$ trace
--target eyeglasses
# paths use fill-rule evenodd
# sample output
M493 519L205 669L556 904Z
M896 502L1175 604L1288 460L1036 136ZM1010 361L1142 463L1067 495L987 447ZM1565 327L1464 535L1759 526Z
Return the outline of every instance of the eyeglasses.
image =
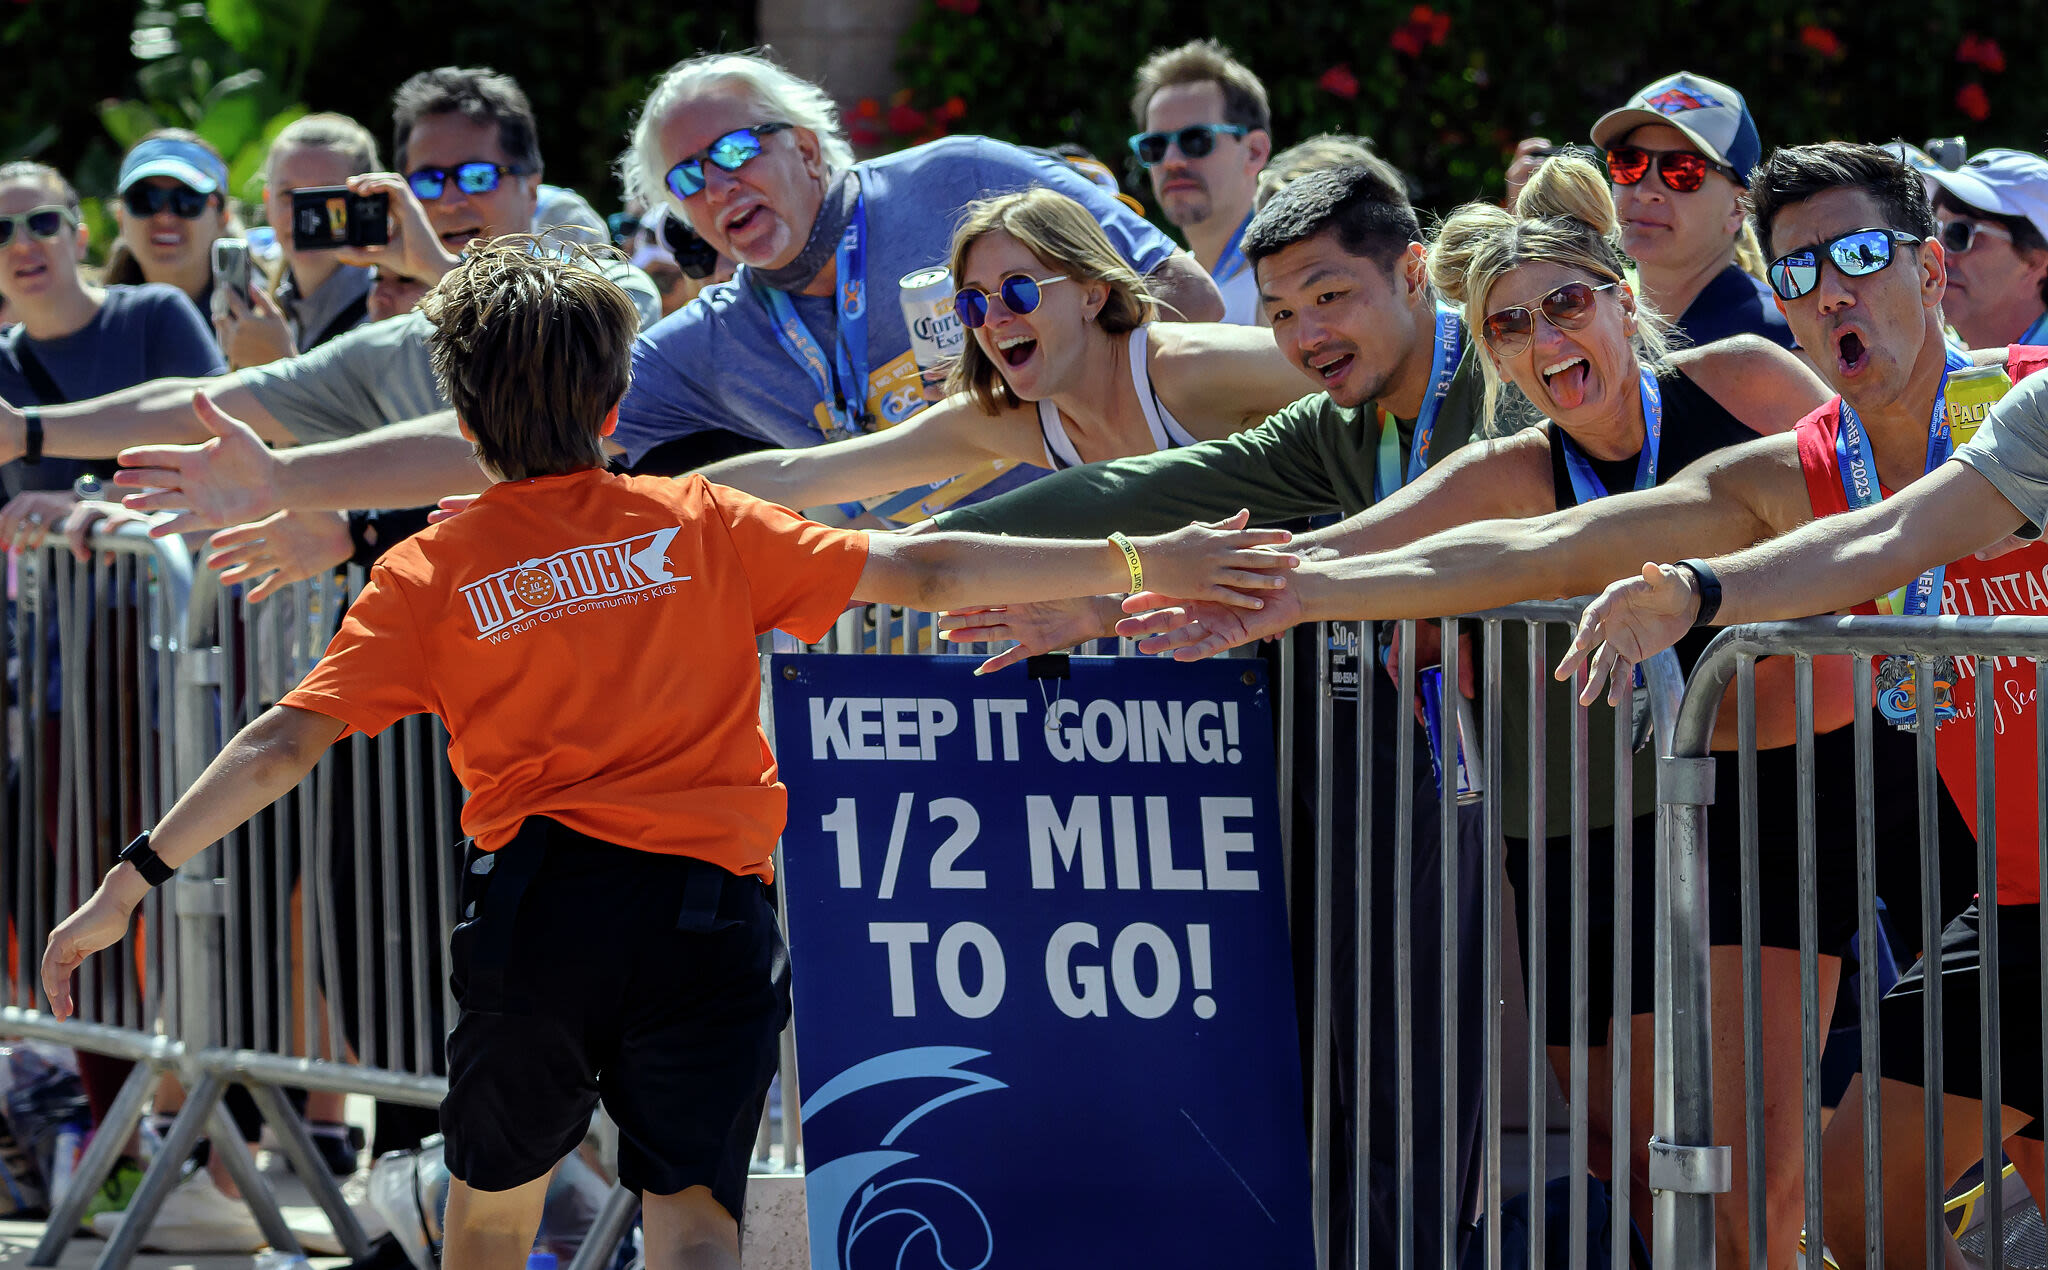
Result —
M1889 228L1872 227L1855 230L1815 247L1806 248L1781 257L1769 264L1768 277L1774 292L1784 300L1796 300L1812 291L1819 282L1821 256L1830 258L1843 275L1861 277L1881 271L1894 261L1893 244L1916 244L1921 240L1909 233Z
M1169 144L1176 146L1187 159L1199 159L1213 152L1218 134L1242 138L1250 131L1245 126L1220 124L1197 124L1174 131L1157 131L1131 135L1128 144L1141 165L1147 168L1155 166L1164 160Z
M14 241L16 233L23 230L28 234L40 240L56 239L65 227L76 227L79 223L79 217L67 207L55 205L38 206L22 214L0 215L0 247L5 247Z
M460 164L453 168L423 167L410 172L406 179L414 194L423 201L434 201L444 197L448 181L452 177L458 190L467 195L482 195L497 191L504 177L530 175L533 169L520 165L502 165L485 161L472 161Z
M1042 288L1069 279L1064 275L1043 279L1035 279L1026 274L1013 274L999 281L996 293L1007 310L1014 315L1028 315L1038 308L1042 299ZM954 307L964 326L970 329L979 329L988 319L990 293L977 287L964 287L955 294Z
M680 160L666 174L666 185L678 200L685 200L701 192L705 187L704 162L709 161L728 173L736 172L763 152L762 138L794 127L789 122L769 122L735 130L716 139L705 150Z
M153 216L168 208L181 218L189 220L199 218L213 197L180 184L165 186L138 184L130 187L121 197L129 212L139 217Z
M1740 185L1740 179L1732 169L1696 151L1686 150L1653 151L1632 145L1609 149L1606 160L1610 177L1615 185L1630 186L1642 181L1654 166L1664 186L1674 192L1691 193L1701 189L1708 171L1718 172Z
M1576 331L1584 328L1590 321L1597 293L1611 289L1615 283L1596 285L1575 281L1560 286L1543 297L1535 307L1552 326L1561 331ZM1516 356L1529 345L1534 329L1534 314L1529 306L1513 306L1488 315L1482 322L1482 335L1495 353L1503 357Z
M1948 252L1954 254L1965 254L1973 250L1979 236L1988 236L2013 243L2012 233L2001 225L1964 219L1941 221L1938 238Z

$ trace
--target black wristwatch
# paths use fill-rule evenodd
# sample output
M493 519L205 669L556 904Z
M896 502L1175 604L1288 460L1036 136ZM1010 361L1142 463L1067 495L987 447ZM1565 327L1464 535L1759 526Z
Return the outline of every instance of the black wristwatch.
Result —
M1711 626L1722 603L1722 587L1718 576L1703 560L1692 558L1679 561L1676 567L1687 570L1694 575L1699 602L1699 607L1692 624L1693 630Z
M24 447L21 460L25 465L39 465L41 461L44 441L44 430L38 407L23 407L22 413L24 420Z
M174 871L150 846L150 832L146 830L141 833L119 853L118 859L132 865L152 888L160 886L172 878Z

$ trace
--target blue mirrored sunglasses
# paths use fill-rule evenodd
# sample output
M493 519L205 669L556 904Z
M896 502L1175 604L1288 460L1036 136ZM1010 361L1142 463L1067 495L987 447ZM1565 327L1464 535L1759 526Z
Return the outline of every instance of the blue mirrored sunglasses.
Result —
M679 201L693 197L705 188L704 163L709 161L728 173L735 172L762 153L762 138L794 127L788 122L770 122L739 129L719 137L703 151L682 159L668 171L665 183Z
M1894 244L1916 244L1921 240L1909 233L1889 228L1869 227L1849 232L1818 246L1790 253L1772 262L1768 269L1769 281L1775 293L1784 300L1798 299L1812 291L1818 284L1822 256L1830 259L1844 275L1860 277L1884 270L1894 259Z
M996 290L1008 312L1017 315L1028 315L1038 308L1042 299L1042 288L1068 279L1065 275L1036 280L1025 274L1015 274L1002 279ZM990 294L978 287L964 287L955 294L954 307L964 326L973 330L982 327L988 319Z
M518 165L507 166L484 161L464 162L454 168L422 167L407 174L407 181L414 193L423 201L434 201L444 196L448 182L452 176L457 189L468 195L488 194L497 190L503 177L529 175L532 169Z

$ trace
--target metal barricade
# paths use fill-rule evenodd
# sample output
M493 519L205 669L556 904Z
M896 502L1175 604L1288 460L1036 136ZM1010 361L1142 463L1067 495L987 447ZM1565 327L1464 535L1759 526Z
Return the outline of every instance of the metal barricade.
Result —
M1312 902L1295 905L1296 942L1311 945L1306 1034L1317 1247L1324 1266L1502 1266L1503 1219L1517 1207L1533 1266L1544 1266L1550 1239L1559 1238L1568 1267L1588 1264L1590 1179L1596 1169L1608 1176L1614 1220L1601 1258L1630 1265L1630 1212L1640 1194L1634 1179L1655 1168L1645 1138L1690 1142L1661 1097L1651 1126L1629 1095L1639 1063L1628 1024L1640 993L1629 968L1639 955L1632 923L1639 885L1636 823L1651 766L1637 745L1668 738L1681 690L1673 666L1653 673L1636 710L1616 711L1598 752L1613 765L1611 807L1593 805L1595 722L1548 673L1582 603L1528 604L1441 622L1435 745L1440 782L1429 787L1431 741L1408 724L1417 684L1417 623L1334 623L1281 645L1282 748L1313 757L1281 768L1283 816L1302 810L1312 866L1295 870ZM1465 724L1463 758L1479 777L1477 797L1459 799L1458 688L1462 660L1477 654L1476 715ZM1590 848L1597 826L1615 827L1611 910L1593 902ZM1613 1042L1592 1032L1594 966L1611 965ZM1567 1116L1560 1154L1547 1121L1554 1052ZM1523 834L1515 850L1525 923L1506 904L1511 820ZM1545 1231L1553 1175L1570 1214L1560 1232ZM1693 1045L1662 1043L1685 1020L1665 1017L1659 995L1659 1051L1689 1052ZM1376 634L1397 630L1398 653L1382 679ZM1551 765L1558 765L1569 808L1550 807ZM1612 949L1592 945L1595 925L1613 927ZM1510 800L1506 780L1526 772L1527 793ZM1551 964L1557 935L1566 936L1568 966ZM1608 1050L1607 1071L1594 1071L1593 1050ZM1559 873L1569 898L1552 913ZM1681 1070L1659 1063L1659 1087ZM1525 1048L1509 1040L1530 1019Z
M0 874L9 933L4 1006L0 1006L0 1034L46 1040L131 1066L30 1261L52 1266L100 1179L109 1171L160 1082L184 1062L188 1017L205 999L187 991L176 968L189 953L172 899L153 893L141 907L126 954L95 959L77 976L74 1017L60 1022L40 1007L39 958L51 929L91 893L128 839L158 818L193 775L184 746L194 727L176 685L196 670L186 635L193 576L191 557L178 539L150 539L140 526L92 534L88 559L76 560L61 541L10 553L12 659L4 687L9 782L0 807L8 844Z
M1751 1239L1738 1264L1766 1266L1764 1152L1798 1152L1800 1192L1793 1199L1805 1265L1861 1266L1957 1264L1948 1211L1960 1209L1969 1265L2038 1266L2048 1259L2041 1217L2040 1147L2023 1127L2048 1091L2048 1062L2034 1043L2019 1070L2005 1071L2008 1029L2036 1038L2048 1015L2048 912L2037 897L2048 880L2048 832L2021 842L1999 842L1999 755L2008 747L2007 783L2021 772L2036 825L2048 827L2048 718L2037 707L2048 680L2048 622L2039 619L1850 617L1737 626L1721 634L1699 659L1679 714L1673 763L1703 766L1727 688L1736 687L1740 769L1739 866L1741 871L1746 1187L1728 1202L1745 1205ZM1762 851L1797 849L1801 1099L1797 1145L1764 1134L1765 976L1759 939ZM1853 696L1854 860L1823 856L1818 799L1829 792L1830 771L1817 769L1815 657L1847 657ZM1824 1105L1825 995L1821 960L1840 951L1822 943L1820 905L1853 893L1857 961L1855 1070L1862 1096L1846 1094L1832 1117ZM1885 685L1906 704L1936 702L1938 658L1957 658L1952 701L1960 717L1911 737L1911 814L1881 815L1888 793L1876 754L1889 739L1873 712L1873 659L1910 658L1911 683ZM1757 658L1781 654L1794 661L1797 791L1791 826L1759 806ZM1713 1198L1699 1194L1674 1203L1672 1239L1660 1228L1658 1264L1713 1265ZM1700 799L1687 797L1675 811L1676 840L1700 860L1699 894L1705 895L1706 814ZM1925 957L1886 995L1874 965L1889 940ZM1710 1081L1677 1093L1691 1123L1711 1127ZM1918 889L1917 911L1880 916L1887 889ZM1968 1124L1945 1123L1944 1102L1961 1097L1980 1105ZM1672 950L1681 959L1708 958L1703 927ZM2032 1200L2016 1201L2006 1182L2016 1170ZM2001 998L2001 977L2022 979L2023 995ZM1974 1160L1983 1181L1973 1188L1955 1177ZM1975 842L1958 816L1975 810ZM2001 901L2001 876L2020 885ZM2026 929L2001 935L2001 919Z

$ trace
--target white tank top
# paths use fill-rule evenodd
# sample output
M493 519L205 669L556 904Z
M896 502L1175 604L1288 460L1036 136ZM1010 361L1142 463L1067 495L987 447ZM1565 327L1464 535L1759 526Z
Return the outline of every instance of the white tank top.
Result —
M1129 358L1133 385L1151 434L1155 451L1196 444L1197 440L1170 414L1158 399L1150 380L1147 353L1147 333L1150 323L1133 329L1129 334ZM1067 432L1061 415L1051 400L1042 400L1037 404L1046 456L1046 466L1055 471L1084 464Z

